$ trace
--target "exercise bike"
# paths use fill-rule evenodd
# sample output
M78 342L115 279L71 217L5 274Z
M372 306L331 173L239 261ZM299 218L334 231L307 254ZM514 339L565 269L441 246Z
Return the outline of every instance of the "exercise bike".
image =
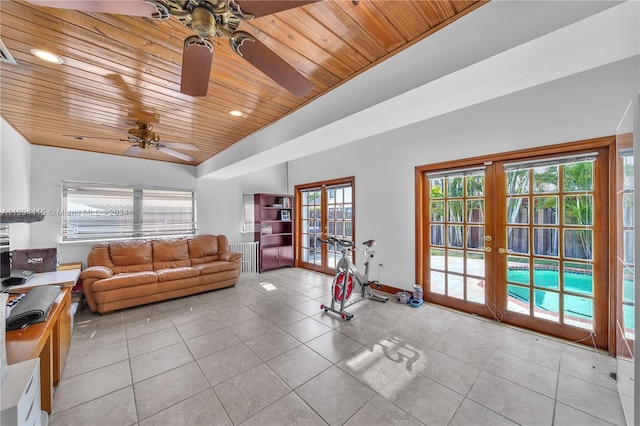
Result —
M379 295L373 292L370 286L375 285L379 290L381 286L378 281L369 281L369 274L370 261L374 256L375 251L371 249L375 244L374 240L365 241L363 244L365 246L364 253L366 257L364 274L360 273L355 265L351 260L349 254L352 248L355 244L353 241L334 237L329 237L325 240L319 239L319 241L325 244L339 244L342 248L340 251L342 255L337 264L335 276L332 283L331 294L331 305L329 306L322 304L321 307L325 312L332 312L339 315L342 319L351 320L354 315L344 309L367 298L382 302L386 302L388 297ZM347 303L353 293L355 282L360 286L360 297L352 302Z

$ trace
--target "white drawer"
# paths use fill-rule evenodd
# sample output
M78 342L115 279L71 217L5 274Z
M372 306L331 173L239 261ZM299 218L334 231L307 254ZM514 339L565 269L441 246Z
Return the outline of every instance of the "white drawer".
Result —
M15 364L9 366L9 375L2 386L2 410L0 413L0 425L5 426L21 425L38 426L41 424L40 395L40 377L39 358Z

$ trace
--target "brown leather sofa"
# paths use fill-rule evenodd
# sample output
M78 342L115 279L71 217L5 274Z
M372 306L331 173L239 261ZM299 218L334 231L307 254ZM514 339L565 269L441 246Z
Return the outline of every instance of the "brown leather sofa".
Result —
M88 267L80 275L87 303L93 312L108 313L116 310L193 294L210 290L234 286L239 278L241 266L241 254L229 251L228 239L222 235L200 235L186 238L147 240L130 240L95 244L88 256L87 263Z

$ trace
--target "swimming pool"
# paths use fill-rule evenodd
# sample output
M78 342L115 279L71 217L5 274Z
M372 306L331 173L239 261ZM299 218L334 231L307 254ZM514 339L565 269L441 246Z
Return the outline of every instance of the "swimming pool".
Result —
M564 271L564 290L576 294L572 295L565 295L564 306L565 314L589 320L593 318L593 305L590 297L593 293L593 280L591 274L579 273ZM558 271L551 269L535 269L533 278L535 282L534 301L536 307L554 313L560 313L558 293L548 292L544 288L559 289L559 282ZM507 279L510 283L529 284L529 269L508 269ZM529 300L529 288L508 285L509 296L528 304ZM634 303L634 282L626 279L623 284L624 302ZM625 326L634 329L634 306L624 304L623 311ZM581 298L580 294L586 296Z

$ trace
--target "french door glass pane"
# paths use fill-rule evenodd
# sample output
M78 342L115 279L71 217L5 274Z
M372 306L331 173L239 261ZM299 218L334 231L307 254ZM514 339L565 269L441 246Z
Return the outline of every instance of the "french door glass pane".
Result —
M463 276L454 274L448 274L447 276L448 280L447 284L448 290L448 296L460 299L464 299L464 280Z
M435 248L432 248L430 252L431 252L431 268L436 269L444 270L445 269L444 250Z
M452 178L448 178L448 192L447 196L450 198L459 197L463 197L463 177L454 177Z
M634 230L625 230L623 233L623 241L624 247L623 251L624 255L624 260L625 264L629 265L633 265L635 262L635 234Z
M633 193L627 193L623 195L623 215L622 213L623 221L623 227L634 227L634 197Z
M467 233L466 237L467 241L467 248L472 249L484 249L484 226L467 226Z
M471 200L467 200L467 223L484 223L484 200L480 199L473 199Z
M446 290L445 277L445 273L432 271L430 273L430 290L431 292L444 295Z
M509 253L528 254L529 252L529 228L521 227L507 227L507 249Z
M448 222L462 223L464 219L463 208L463 200L453 200L447 202L448 208Z
M593 297L593 269L592 264L571 262L565 262L563 270L563 279L565 292L582 293Z
M456 247L463 248L463 225L448 225L448 247Z
M558 257L558 246L559 239L558 236L558 229L550 228L534 228L534 242L533 246L535 255Z
M485 304L485 299L484 288L485 284L484 279L472 277L466 277L467 285L466 284L467 291L467 300L477 303L481 304Z
M593 328L593 299L591 298L564 294L564 311L565 323L577 327L584 328L589 330Z
M529 224L529 199L525 197L513 197L507 199L507 224Z
M526 314L529 314L530 306L529 299L530 301L530 291L529 287L524 287L515 285L507 284L508 300L507 309L510 311Z
M564 257L568 258L579 259L592 260L593 253L592 252L593 240L592 229L564 229Z
M540 290L534 290L534 316L550 321L559 322L560 317L559 312L559 293L555 292Z
M432 199L443 198L445 197L444 190L444 178L438 178L434 179L430 179L430 198Z
M593 162L582 162L580 163L576 163L563 165L563 188L564 192L585 191L593 191L593 181L592 177L593 171Z
M593 225L593 197L590 195L573 195L564 197L564 225Z
M484 191L485 177L482 175L477 175L475 176L469 176L466 178L467 182L467 194L466 192L467 197L484 197Z
M444 222L444 219L445 205L444 201L431 201L431 222Z
M468 252L466 254L466 271L468 275L472 275L478 277L485 278L485 257L484 253Z
M431 245L444 246L444 225L431 225L430 228L431 241Z
M507 274L507 281L511 283L517 283L526 285L530 284L529 259L524 257L507 256L507 265L508 269Z
M452 250L447 250L448 267L447 270L451 272L455 272L462 273L464 272L463 255L464 251Z
M542 167L534 168L533 171L534 193L554 193L558 192L558 166L550 166L546 167Z
M559 261L555 260L539 259L534 259L534 265L533 282L536 287L542 287L552 289L559 289L559 277L558 273L559 269Z
M507 195L522 194L529 193L529 175L528 170L516 170L512 171L507 171Z
M538 196L534 198L534 206L533 223L536 225L558 225L558 196L544 197Z

